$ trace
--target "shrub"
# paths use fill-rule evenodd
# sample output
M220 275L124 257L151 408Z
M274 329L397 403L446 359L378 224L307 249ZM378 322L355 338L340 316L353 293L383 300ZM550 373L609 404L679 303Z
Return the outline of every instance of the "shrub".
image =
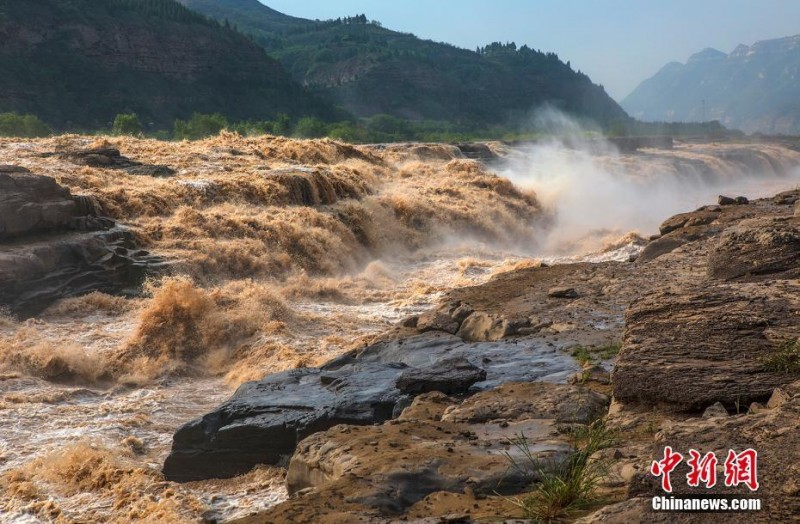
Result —
M0 113L0 136L28 138L43 137L51 135L52 131L48 126L37 117L33 115L22 115L15 113Z
M134 113L124 113L116 115L112 128L112 134L117 135L138 135L142 133L142 127L139 117Z
M303 138L320 138L326 136L327 132L327 127L325 123L318 119L313 117L305 117L300 119L295 127L294 133L296 137Z
M187 139L192 140L199 139L219 134L224 129L228 128L229 124L226 118L222 115L218 113L212 114L207 114L195 113L190 120L184 121L179 119L175 121L173 134L175 139Z
M764 368L768 371L779 372L789 374L800 374L800 340L796 339L790 339L782 343L777 350L762 360Z

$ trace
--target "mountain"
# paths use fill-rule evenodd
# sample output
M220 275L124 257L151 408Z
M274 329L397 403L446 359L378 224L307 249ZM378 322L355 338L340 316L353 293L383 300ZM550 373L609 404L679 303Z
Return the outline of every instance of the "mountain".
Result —
M147 123L159 128L170 127L175 118L185 118L195 112L219 112L232 119L267 119L281 113L297 116L310 115L333 119L338 113L294 81L281 65L245 36L186 8L173 0L0 0L0 110L35 114L57 128L104 128L120 112L134 111Z
M361 15L326 21L310 20L288 16L263 5L257 0L180 0L184 5L234 27L249 35L287 68L295 80L358 116L385 114L413 120L432 120L484 124L509 124L529 117L530 111L546 103L571 113L603 123L628 118L623 110L598 86L582 73L574 71L553 53L544 53L522 46L494 43L476 51L461 49L448 44L419 39L411 34L389 30Z
M750 46L740 45L729 54L713 49L706 49L690 57L686 65L675 62L667 64L653 77L644 81L620 103L632 117L650 121L685 121L718 120L726 126L750 132L800 134L800 35L796 36L758 42Z

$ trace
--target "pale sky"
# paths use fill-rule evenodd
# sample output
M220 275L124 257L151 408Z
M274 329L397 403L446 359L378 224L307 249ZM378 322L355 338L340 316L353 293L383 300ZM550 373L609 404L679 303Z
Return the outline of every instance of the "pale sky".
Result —
M325 19L364 13L370 19L379 20L386 28L413 33L421 38L447 42L469 49L494 41L511 41L545 51L551 51L604 86L611 96L619 100L670 61L685 62L690 55L707 47L712 47L728 53L741 43L749 45L756 41L800 34L800 1L796 0L402 0L261 0L264 4L284 13L304 18Z

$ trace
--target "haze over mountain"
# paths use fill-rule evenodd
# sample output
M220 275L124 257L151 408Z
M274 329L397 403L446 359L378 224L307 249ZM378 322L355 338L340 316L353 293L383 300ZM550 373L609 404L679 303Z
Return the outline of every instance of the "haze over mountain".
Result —
M567 112L603 123L628 118L623 109L585 75L575 71L552 53L544 53L525 47L495 43L475 51L462 49L448 44L419 39L413 35L389 30L361 15L326 21L315 21L287 16L254 0L180 0L184 5L221 21L226 21L252 37L289 70L293 78L357 116L387 114L406 119L421 119L488 124L512 124L529 116L529 112L543 104L550 104Z
M653 77L644 81L629 95L621 101L621 105L632 117L648 121L682 121L689 122L717 119L726 126L749 132L800 134L800 35L796 36L757 42L751 46L740 45L729 54L708 48L690 57L686 64L674 62L667 64Z
M58 128L104 128L118 112L135 111L143 121L161 127L171 127L174 118L184 118L195 112L220 112L233 119L269 118L281 113L297 116L312 115L332 119L337 113L332 107L314 97L292 80L281 65L243 35L191 11L172 0L110 0L101 2L88 0L43 0L31 1L0 0L0 96L0 112L13 111L35 114Z

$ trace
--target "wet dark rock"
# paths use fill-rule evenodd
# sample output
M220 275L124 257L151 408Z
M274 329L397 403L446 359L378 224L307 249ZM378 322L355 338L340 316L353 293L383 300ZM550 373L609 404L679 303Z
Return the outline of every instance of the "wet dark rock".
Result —
M165 165L153 165L143 164L126 157L122 155L119 149L108 147L94 148L63 151L58 153L58 156L75 164L98 168L118 169L123 170L129 174L133 175L144 176L165 177L175 175L175 170Z
M27 173L31 173L31 171L25 167L13 165L5 164L0 164L0 174L12 174Z
M499 157L485 144L481 143L463 143L455 145L466 158L480 160L493 160Z
M448 395L462 393L468 390L474 383L486 380L486 371L472 364L464 357L448 360L444 360L439 362L427 369L411 368L403 372L397 380L396 385L403 393L414 395L434 391L438 391Z
M568 287L553 287L548 290L548 296L552 298L578 298L578 293L574 288Z
M298 442L307 436L339 424L365 425L384 421L397 416L408 406L410 397L398 387L398 380L410 392L445 390L449 394L463 393L467 390L489 389L507 382L532 381L538 379L565 379L575 371L575 365L571 358L553 349L546 350L527 343L466 343L456 336L435 331L403 339L386 341L338 357L320 368L307 368L283 372L241 386L231 399L209 414L180 428L174 436L172 451L164 466L164 473L170 480L183 481L239 475L260 463L281 464L291 456Z
M140 164L122 155L119 149L108 147L93 148L61 151L58 156L75 164L99 168L125 168L135 166Z
M124 229L116 228L106 231L68 234L36 241L0 246L0 303L19 316L26 317L36 314L58 299L77 296L94 291L99 291L111 294L136 294L146 275L163 264L161 260L137 249L133 235Z
M162 261L138 249L134 237L129 231L117 227L113 220L96 216L99 207L91 196L72 196L68 189L57 184L52 178L33 174L25 169L4 166L0 172L0 305L7 307L17 315L24 317L36 314L58 299L81 295L93 291L102 291L108 293L134 293L149 270L162 266Z
M720 195L718 198L718 204L721 206L740 205L744 205L749 204L749 199L743 196L731 197Z
M271 375L260 381L247 383L240 387L230 400L211 413L180 428L175 435L172 450L164 465L164 474L169 479L179 481L231 477L246 472L258 463L277 464L289 459L299 441L307 436L339 424L370 424L391 418L402 393L394 385L400 374L408 367L401 364L391 366L375 363L359 363L332 369L321 368L302 368Z
M174 175L176 171L168 166L164 165L137 165L130 167L124 169L128 174L140 176L167 177Z

